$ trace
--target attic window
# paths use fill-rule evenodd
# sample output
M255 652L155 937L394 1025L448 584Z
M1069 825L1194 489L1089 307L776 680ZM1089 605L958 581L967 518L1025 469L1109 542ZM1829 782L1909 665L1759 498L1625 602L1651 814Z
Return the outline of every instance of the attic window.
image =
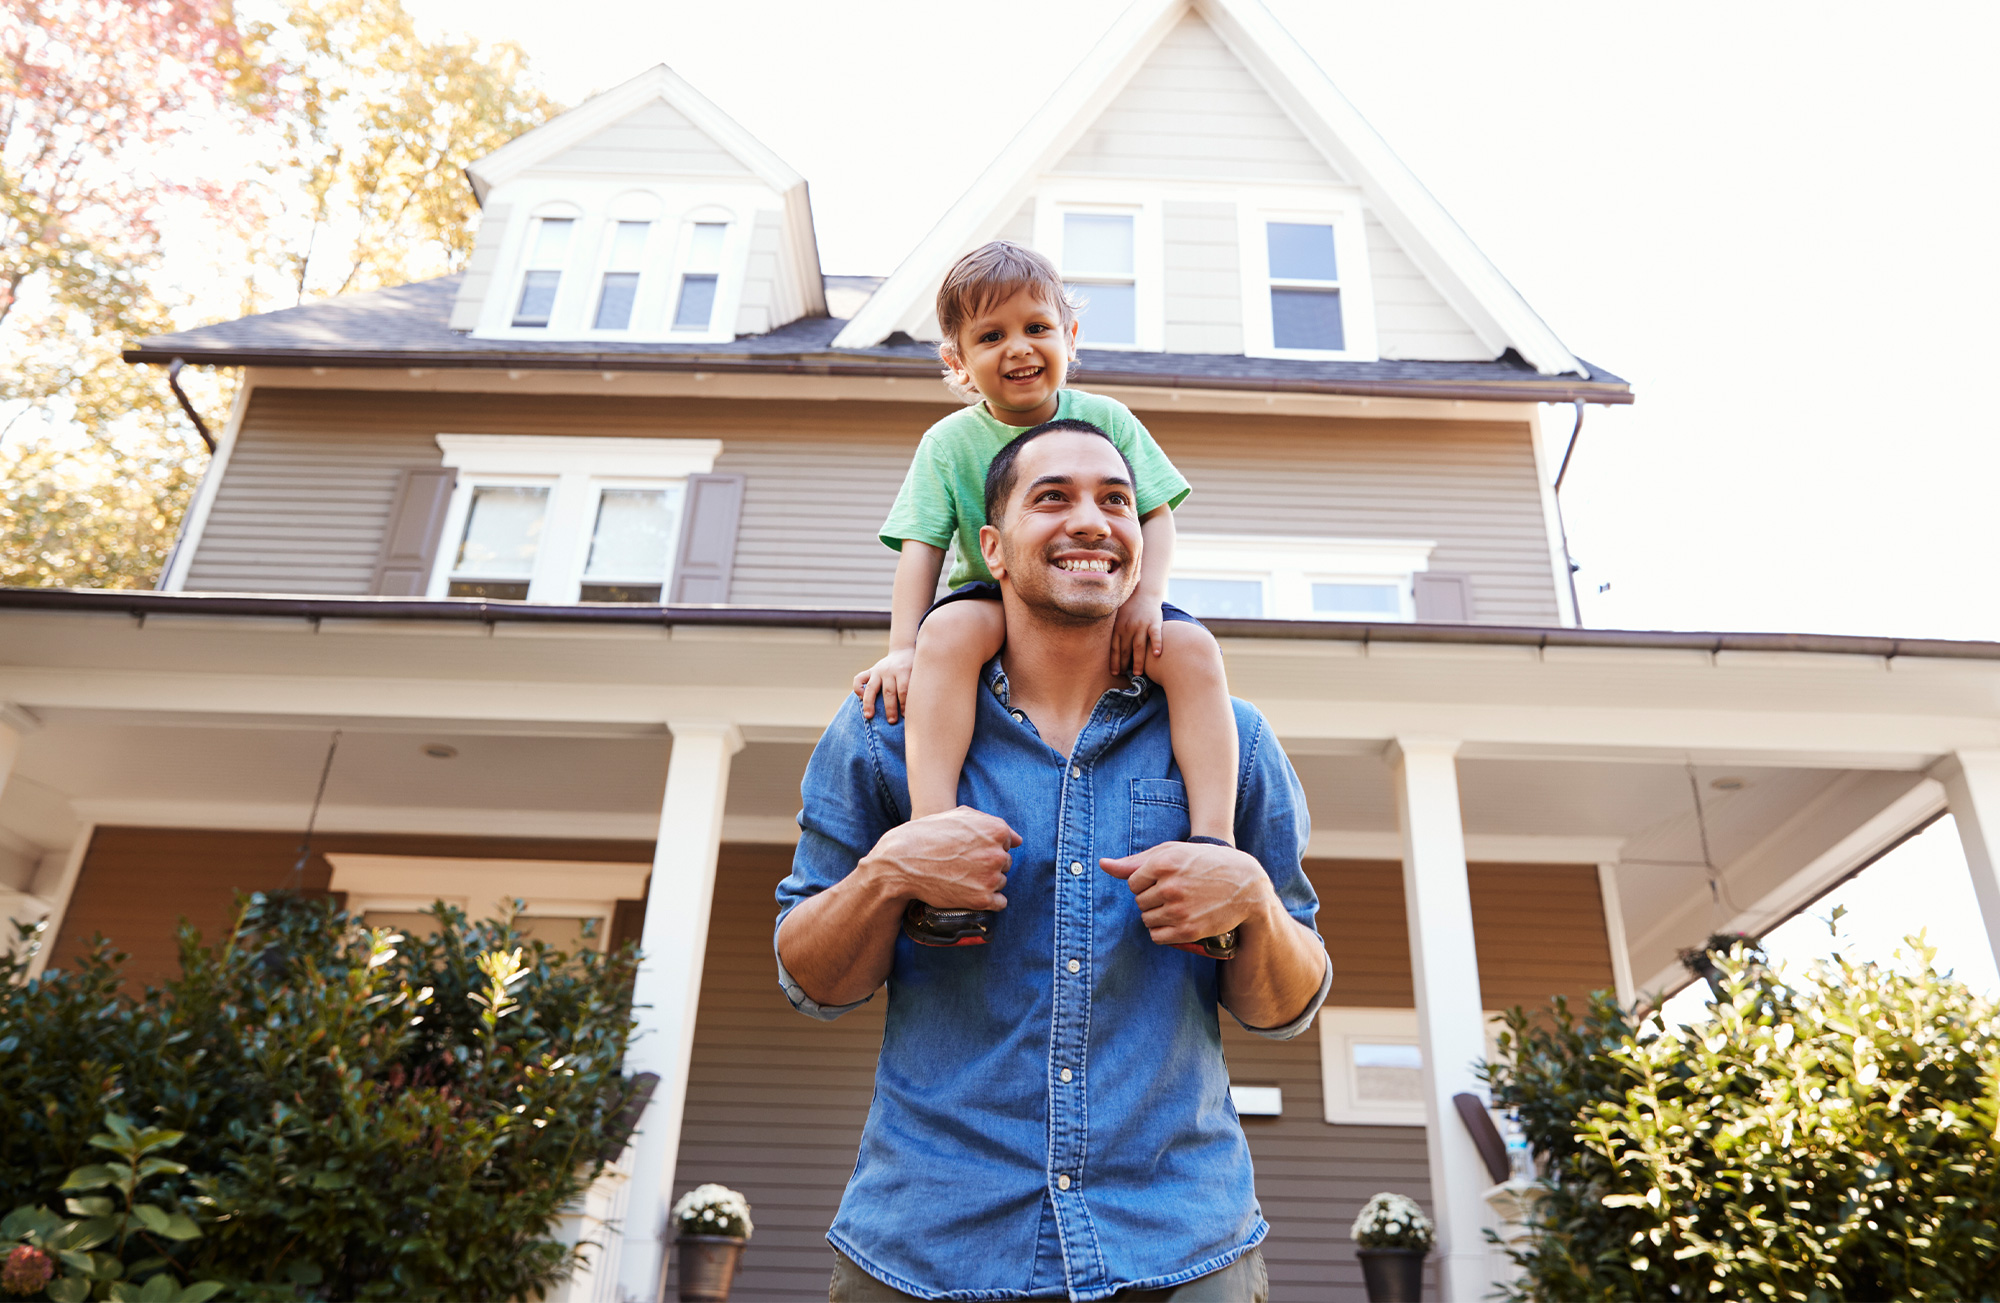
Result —
M690 237L673 324L675 330L709 330L713 313L727 224L714 222L695 223Z
M1083 343L1134 345L1137 339L1137 299L1134 215L1126 213L1066 212L1063 216L1061 267L1066 286L1083 305L1079 314L1083 322Z
M1274 221L1266 224L1273 347L1283 350L1341 351L1346 347L1333 225Z
M600 289L594 328L600 330L626 330L630 325L647 241L652 223L645 221L617 221L614 227L610 251Z
M539 218L512 325L519 327L546 327L551 317L574 224L574 218Z

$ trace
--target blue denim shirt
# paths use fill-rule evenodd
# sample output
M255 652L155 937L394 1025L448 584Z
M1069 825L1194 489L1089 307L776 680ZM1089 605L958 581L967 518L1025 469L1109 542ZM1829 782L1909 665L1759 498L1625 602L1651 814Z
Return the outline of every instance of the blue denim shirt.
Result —
M923 1299L1107 1298L1124 1287L1167 1288L1226 1266L1268 1233L1254 1194L1250 1154L1229 1094L1218 1021L1218 961L1150 942L1129 888L1097 863L1188 835L1186 795L1172 756L1165 699L1143 679L1102 696L1066 762L1008 702L998 662L989 667L959 794L964 803L1004 818L1021 836L1005 890L1008 901L986 946L930 949L898 937L875 1093L852 1175L828 1240L876 1278ZM821 740L806 771L795 869L778 887L780 915L845 877L886 831L909 818L902 728L864 719L851 698ZM1236 702L1241 751L1238 843L1264 865L1290 914L1311 927L1318 903L1300 864L1310 831L1301 786L1260 712ZM856 1006L821 1007L780 966L780 980L793 1006L828 1020ZM1330 966L1316 998L1292 1024L1260 1033L1286 1039L1307 1028L1330 984Z

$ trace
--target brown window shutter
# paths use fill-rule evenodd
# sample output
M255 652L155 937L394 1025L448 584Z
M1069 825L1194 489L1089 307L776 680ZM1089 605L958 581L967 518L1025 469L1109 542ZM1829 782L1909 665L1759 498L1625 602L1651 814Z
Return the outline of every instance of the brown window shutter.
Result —
M1420 572L1414 575L1414 604L1416 621L1452 624L1470 624L1472 607L1469 579L1466 575L1431 572Z
M376 594L390 596L422 596L426 590L457 475L452 468L427 468L405 471L397 493L373 589Z
M746 477L739 474L699 474L688 477L682 529L674 572L666 601L674 605L727 603Z

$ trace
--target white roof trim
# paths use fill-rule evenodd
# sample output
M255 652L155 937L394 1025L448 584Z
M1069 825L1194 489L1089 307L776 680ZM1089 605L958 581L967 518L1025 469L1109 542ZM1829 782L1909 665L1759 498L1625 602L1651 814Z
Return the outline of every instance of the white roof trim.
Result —
M958 252L994 235L1018 208L1039 176L1051 169L1183 16L1192 11L1203 17L1293 118L1311 141L1362 187L1370 209L1496 354L1511 345L1542 374L1584 373L1585 369L1259 0L1134 0L1046 104L834 339L834 347L861 348L876 345L924 308L919 299L934 288Z
M576 145L655 99L664 100L785 199L787 237L801 265L806 316L826 313L823 282L806 180L749 132L665 64L659 64L526 133L467 166L465 171L482 206L491 189Z

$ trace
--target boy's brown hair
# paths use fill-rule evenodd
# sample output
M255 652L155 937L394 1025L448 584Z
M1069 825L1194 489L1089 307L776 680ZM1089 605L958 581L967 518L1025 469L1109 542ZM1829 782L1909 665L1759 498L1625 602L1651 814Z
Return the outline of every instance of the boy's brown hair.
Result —
M957 352L958 335L969 320L988 307L1025 289L1037 292L1056 308L1065 332L1076 319L1076 309L1056 268L1047 258L1030 248L1005 240L995 240L963 256L945 276L937 296L936 312L941 332L940 352L948 363Z

